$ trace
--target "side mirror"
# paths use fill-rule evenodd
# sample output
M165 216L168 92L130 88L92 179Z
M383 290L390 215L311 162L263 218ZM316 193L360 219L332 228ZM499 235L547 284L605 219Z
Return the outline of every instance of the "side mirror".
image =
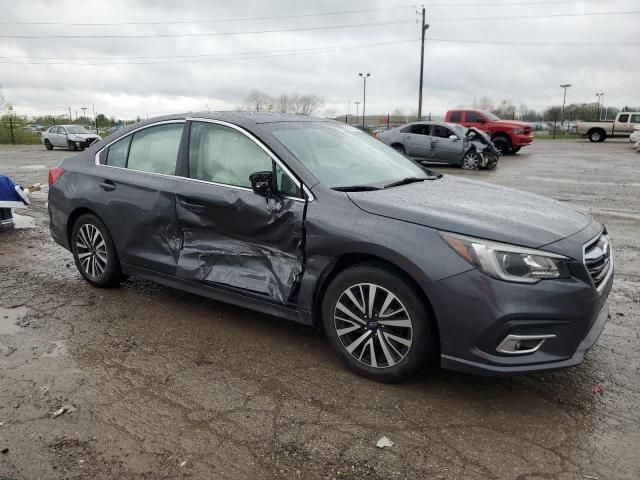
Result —
M459 138L455 135L453 134L448 137L450 140L457 141L458 139Z
M272 171L262 171L260 172L256 172L249 175L249 179L254 193L261 196L266 197L272 197L274 194L274 177Z

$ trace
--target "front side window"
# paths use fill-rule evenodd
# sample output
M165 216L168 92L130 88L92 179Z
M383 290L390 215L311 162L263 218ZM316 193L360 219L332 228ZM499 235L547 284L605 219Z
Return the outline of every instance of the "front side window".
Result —
M439 125L434 125L432 133L432 137L447 138L452 135L453 135L453 132L447 128L443 126Z
M106 164L110 166L125 168L127 163L127 156L132 135L128 135L114 143L109 147L107 151Z
M347 187L357 185L383 185L409 177L427 178L426 173L419 165L371 136L347 125L330 122L280 122L271 124L273 136L303 165L321 182L329 188Z
M189 149L189 172L191 178L228 185L251 188L251 184L249 178L250 174L261 171L272 171L272 158L246 135L232 128L216 124L204 122L193 122L191 126Z
M175 174L178 152L184 123L172 123L153 126L134 133L129 150L127 168L141 171L171 175Z
M481 121L482 121L483 117L479 114L476 112L471 111L467 111L465 115L466 117L466 122L473 123L477 123Z

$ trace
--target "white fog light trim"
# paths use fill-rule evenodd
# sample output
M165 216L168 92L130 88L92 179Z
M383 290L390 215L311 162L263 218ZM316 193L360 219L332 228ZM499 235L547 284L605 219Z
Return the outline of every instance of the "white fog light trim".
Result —
M506 336L498 346L496 350L500 353L514 355L521 355L535 353L547 339L557 338L555 334L535 335L519 335L511 334Z

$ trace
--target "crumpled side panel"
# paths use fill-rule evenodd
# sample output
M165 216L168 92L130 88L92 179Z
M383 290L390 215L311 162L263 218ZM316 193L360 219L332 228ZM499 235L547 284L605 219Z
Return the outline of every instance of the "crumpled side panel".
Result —
M177 202L178 216L183 227L183 243L178 262L178 276L185 278L236 287L267 295L281 304L286 303L303 265L302 240L302 226L303 204L289 200L282 201L272 209L265 199L252 194L245 199L238 197L231 201L210 202L206 212L193 212L183 207Z

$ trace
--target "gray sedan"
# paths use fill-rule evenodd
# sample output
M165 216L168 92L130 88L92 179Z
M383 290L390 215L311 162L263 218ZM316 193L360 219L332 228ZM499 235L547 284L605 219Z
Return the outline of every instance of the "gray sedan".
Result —
M73 151L86 148L97 141L101 140L100 136L90 131L85 127L77 125L60 125L56 126L52 126L42 133L41 139L47 150L51 150L55 147L67 148Z
M419 121L406 124L381 133L376 137L381 141L421 163L442 163L458 165L465 169L492 168L498 163L499 153L484 133L474 129L469 129L457 124Z

